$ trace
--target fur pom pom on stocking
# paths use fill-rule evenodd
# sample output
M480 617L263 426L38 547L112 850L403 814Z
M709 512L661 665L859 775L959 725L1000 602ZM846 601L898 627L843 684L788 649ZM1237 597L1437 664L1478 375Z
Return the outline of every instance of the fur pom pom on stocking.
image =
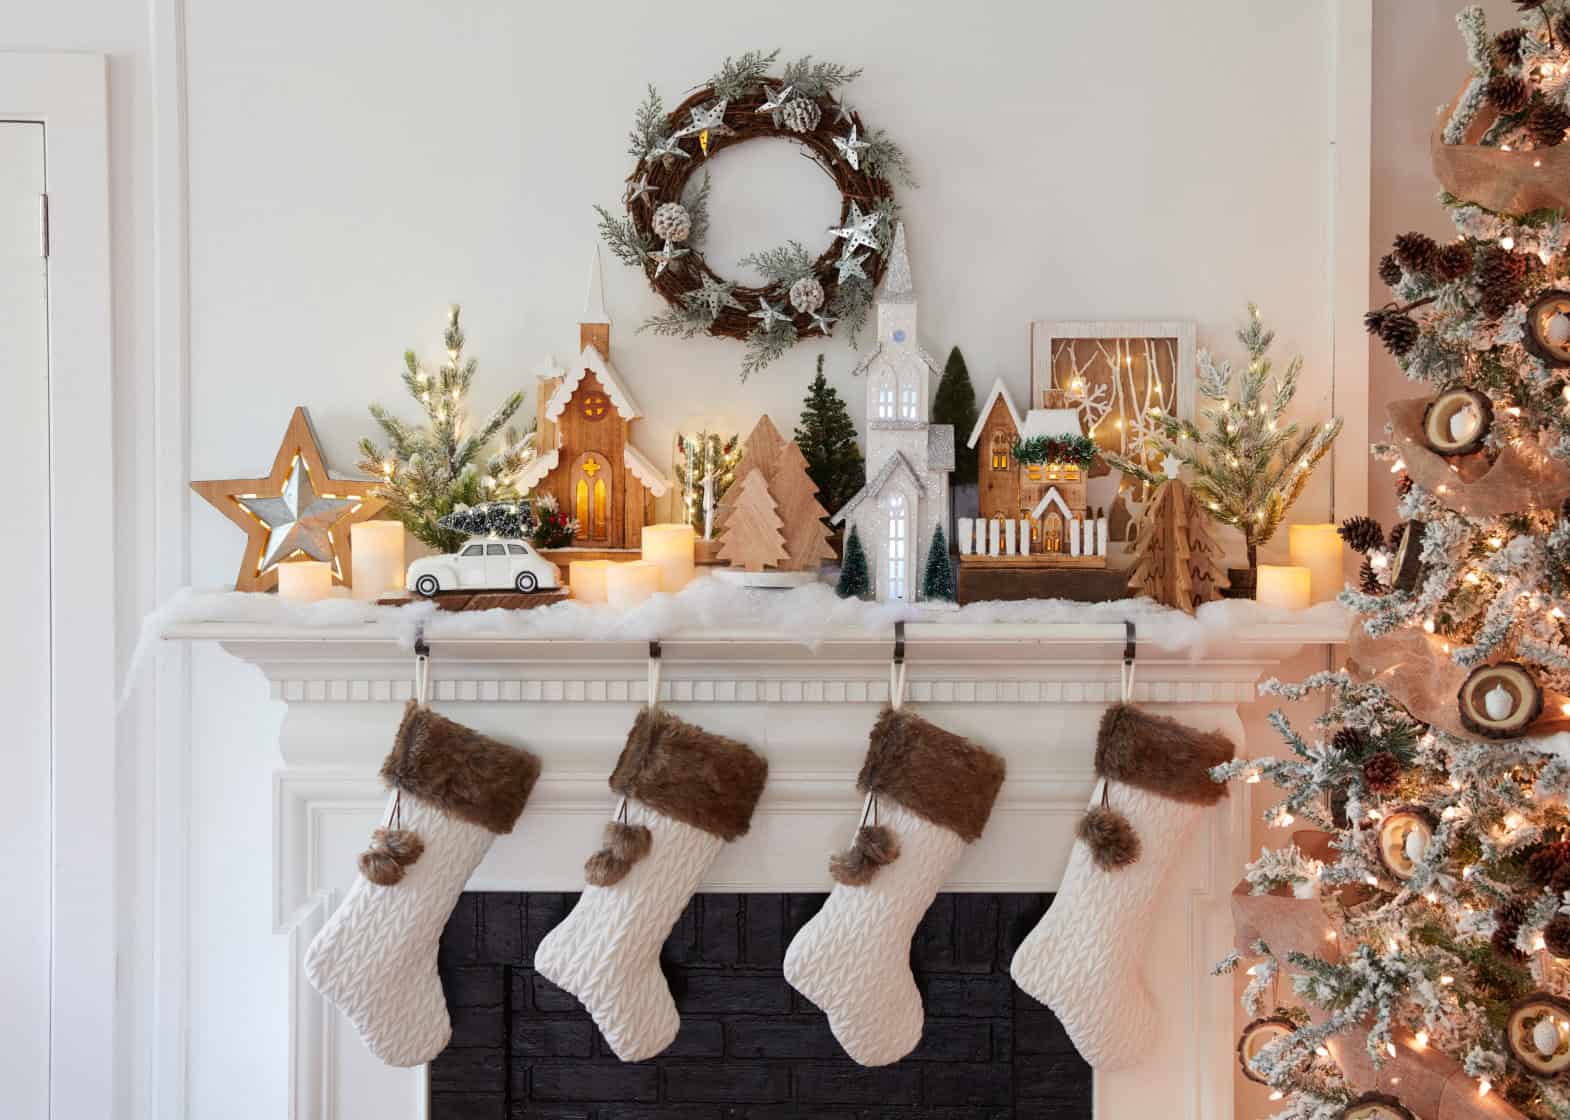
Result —
M1208 769L1233 757L1234 746L1220 733L1202 732L1121 703L1105 713L1097 736L1096 767L1101 783L1082 823L1060 888L1047 914L1020 946L1010 966L1014 981L1029 995L1053 1009L1081 1054L1096 1070L1127 1067L1147 1052L1157 1027L1156 1014L1140 970L1152 908L1189 831L1209 807L1226 795L1226 788L1210 779Z
M662 1052L674 1040L681 1021L658 962L660 949L710 865L726 843L745 834L766 779L767 762L740 742L705 732L661 710L641 711L610 779L611 788L625 799L625 819L609 823L602 848L585 865L588 885L573 912L543 939L534 957L538 974L580 999L618 1058L638 1062Z
M541 768L535 755L476 733L410 701L381 774L393 791L386 815L398 825L378 828L360 862L362 875L307 950L305 969L311 985L346 1014L374 1055L388 1065L404 1067L427 1063L446 1047L452 1032L436 964L438 939L466 882L498 834L510 833L530 794Z
M832 858L830 868L836 884L823 909L794 937L783 962L787 982L826 1013L833 1033L850 1057L864 1066L884 1065L906 1057L921 1039L925 1013L909 965L911 937L965 847L981 835L1004 777L1004 761L985 748L943 730L906 711L885 710L871 733L869 750L857 784L863 794L877 797L878 824L860 827L852 848Z

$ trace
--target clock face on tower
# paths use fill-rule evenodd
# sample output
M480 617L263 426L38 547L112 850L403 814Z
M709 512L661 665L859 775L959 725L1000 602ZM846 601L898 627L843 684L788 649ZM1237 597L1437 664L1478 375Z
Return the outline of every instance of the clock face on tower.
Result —
M893 341L897 343L903 343L907 337L906 332L902 329L895 329L892 335Z

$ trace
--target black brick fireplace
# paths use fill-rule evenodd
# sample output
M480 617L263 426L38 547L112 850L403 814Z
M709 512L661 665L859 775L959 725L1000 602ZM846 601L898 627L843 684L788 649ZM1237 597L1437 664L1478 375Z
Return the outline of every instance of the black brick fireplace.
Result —
M928 1016L922 1044L910 1057L892 1066L865 1070L844 1057L820 1012L786 985L781 972L785 946L824 901L821 894L702 895L693 900L665 945L661 961L682 1015L682 1031L669 1051L650 1061L627 1065L614 1058L577 1002L532 971L534 948L577 900L570 894L472 893L463 895L441 941L440 966L454 1027L453 1043L430 1065L432 1120L1004 1120L1090 1120L1091 1070L1076 1054L1053 1014L1013 987L1006 969L1015 947L1045 911L1051 896L1038 894L940 894L914 937L911 960Z

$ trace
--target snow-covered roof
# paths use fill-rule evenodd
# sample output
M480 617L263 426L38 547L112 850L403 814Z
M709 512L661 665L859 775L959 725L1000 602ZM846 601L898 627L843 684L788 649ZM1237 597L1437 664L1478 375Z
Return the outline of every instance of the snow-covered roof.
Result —
M647 458L629 443L624 445L624 464L645 488L656 497L663 497L672 486L671 481L662 474L658 470Z
M886 344L881 341L863 357L853 369L852 376L860 376L867 372L879 357L883 356ZM924 348L917 345L915 351L918 357L927 368L930 374L940 375L943 369ZM890 346L888 350L893 351L901 348Z
M1073 520L1073 514L1067 505L1065 500L1056 487L1050 487L1032 511L1031 516L1033 520L1039 520L1050 506L1056 505L1060 510L1065 522Z
M926 488L912 466L902 453L896 451L891 454L877 474L872 478L830 518L832 524L842 524L851 512L864 501L870 498L874 500L883 490L890 479L897 473L903 473L921 496L926 496Z
M559 449L554 448L546 452L539 454L526 465L517 480L516 485L520 492L527 493L540 483L559 463Z
M1024 423L1003 380L997 377L978 413L978 418L967 441L967 447L975 448L997 401L1002 400L1013 422L1017 434L1023 430Z
M955 450L954 429L952 425L944 424L928 425L927 468L931 471L953 471L955 464Z
M1033 409L1028 412L1020 434L1021 438L1078 436L1083 434L1083 430L1079 410L1071 408L1061 409Z
M579 363L565 375L547 404L545 417L552 421L559 419L582 381L586 372L593 371L621 417L627 420L636 419L642 415L641 409L624 384L613 365L590 343L584 347Z

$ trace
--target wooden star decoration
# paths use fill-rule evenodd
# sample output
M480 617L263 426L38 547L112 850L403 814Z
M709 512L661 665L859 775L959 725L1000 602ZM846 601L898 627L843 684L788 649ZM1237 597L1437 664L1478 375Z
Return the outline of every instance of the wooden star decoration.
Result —
M377 482L335 479L330 475L305 408L295 408L268 477L193 481L191 488L247 533L247 545L234 586L241 591L265 591L277 588L279 564L297 556L329 562L335 583L348 586L352 571L349 526L373 518L386 504L376 493Z

